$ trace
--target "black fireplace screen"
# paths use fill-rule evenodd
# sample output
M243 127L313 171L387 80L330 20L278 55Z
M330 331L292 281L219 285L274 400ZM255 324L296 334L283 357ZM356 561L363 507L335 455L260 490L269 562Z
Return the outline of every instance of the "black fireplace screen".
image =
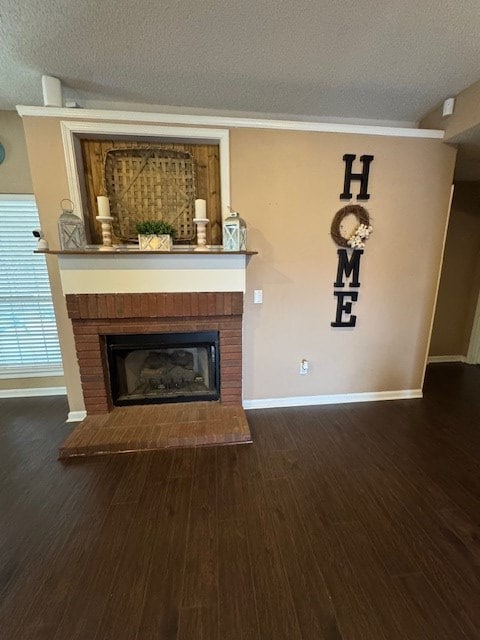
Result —
M117 406L173 402L183 402L219 399L219 364L218 331L201 332L122 335L106 336L108 356L110 381L113 403Z

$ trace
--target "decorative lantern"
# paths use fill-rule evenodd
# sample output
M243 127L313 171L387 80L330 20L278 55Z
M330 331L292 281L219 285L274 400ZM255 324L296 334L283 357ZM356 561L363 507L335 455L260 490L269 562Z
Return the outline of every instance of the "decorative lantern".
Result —
M62 212L58 221L58 229L61 249L65 251L72 250L80 250L84 248L86 244L86 240L84 224L80 217L73 213L73 202L67 198L61 201Z
M247 239L247 229L245 221L240 216L238 212L232 211L224 221L223 226L223 247L224 251L246 251Z

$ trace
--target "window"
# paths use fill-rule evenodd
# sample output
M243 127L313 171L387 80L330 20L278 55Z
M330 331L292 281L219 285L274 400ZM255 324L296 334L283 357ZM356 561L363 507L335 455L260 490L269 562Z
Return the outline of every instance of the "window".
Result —
M63 375L57 330L46 265L45 256L33 253L36 247L36 241L31 232L40 226L34 197L29 195L0 195L0 378L7 378L56 375Z

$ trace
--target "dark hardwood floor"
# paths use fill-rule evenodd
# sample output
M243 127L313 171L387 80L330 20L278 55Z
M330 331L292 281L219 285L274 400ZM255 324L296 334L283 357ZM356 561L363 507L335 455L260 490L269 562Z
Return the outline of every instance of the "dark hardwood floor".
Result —
M65 425L66 403L62 397L0 400L0 638L7 640L445 640L480 639L480 366L434 365L429 368L423 400L254 411L248 413L254 444L99 457L62 463L56 460L57 448L73 425Z

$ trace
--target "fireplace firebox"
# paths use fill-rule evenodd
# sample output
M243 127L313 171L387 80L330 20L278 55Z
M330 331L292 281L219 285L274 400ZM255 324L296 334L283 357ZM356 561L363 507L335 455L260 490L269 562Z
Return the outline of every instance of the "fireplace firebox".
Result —
M88 415L109 413L114 407L108 358L107 336L112 344L116 337L122 336L128 345L131 336L147 336L150 342L152 335L161 334L199 332L214 332L218 337L218 346L216 354L217 392L211 399L218 398L222 405L241 406L242 400L242 334L243 294L237 291L227 292L126 293L104 294L66 294L67 311L72 322L85 406ZM180 343L179 349L185 348L185 343Z
M200 331L194 332L145 334L106 335L109 375L113 404L117 406L215 400L220 398L219 335L218 331Z

